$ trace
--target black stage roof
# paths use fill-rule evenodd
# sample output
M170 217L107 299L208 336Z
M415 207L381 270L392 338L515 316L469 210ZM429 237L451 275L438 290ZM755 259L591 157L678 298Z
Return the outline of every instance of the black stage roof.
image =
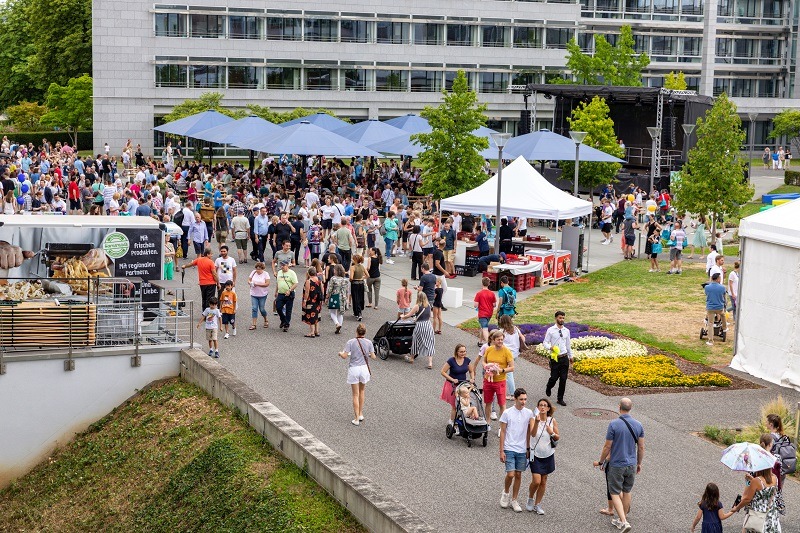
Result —
M543 94L546 98L555 96L565 98L580 99L598 96L605 98L610 103L656 104L662 88L642 87L628 87L561 84L528 84L527 92ZM697 103L712 105L714 100L712 97L698 95L693 91L679 91L675 90L669 92L668 98L678 101Z

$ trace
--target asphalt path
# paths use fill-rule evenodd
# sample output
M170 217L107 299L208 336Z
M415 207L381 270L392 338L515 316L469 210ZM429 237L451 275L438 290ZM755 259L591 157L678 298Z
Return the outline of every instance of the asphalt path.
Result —
M347 363L336 355L354 334L357 322L349 311L341 335L334 335L331 319L323 318L321 338L304 338L307 328L300 320L299 295L289 332L277 330L278 317L270 315L271 328L249 331L250 315L247 276L252 263L240 268L237 290L240 299L238 336L220 340L220 363L321 440L439 531L616 531L598 510L605 505L604 474L591 466L602 448L608 421L576 417L575 408L617 409L619 398L606 396L570 382L566 394L567 407L556 412L562 438L556 452L556 470L550 477L543 505L545 516L499 508L504 469L499 459L497 432L491 432L488 447L468 447L462 438L446 439L445 430L450 407L439 399L443 380L438 371L458 342L467 345L470 358L477 354L474 336L445 324L443 335L437 335L433 370L426 370L423 360L409 366L399 355L371 362L373 377L366 390L365 422L353 427L350 388L346 383ZM644 424L646 448L644 464L633 491L632 531L653 533L688 531L705 484L713 481L720 486L723 504L729 505L744 486L743 476L719 464L721 448L694 435L710 422L735 428L756 418L761 402L781 392L789 401L800 401L800 394L771 386L757 390L634 396L633 416ZM543 395L548 371L521 359L517 359L516 384L527 389L532 404ZM790 512L783 520L783 531L800 531L800 485L789 481L785 493ZM384 321L395 318L395 304L384 295L378 310L366 309L363 315L370 339ZM724 522L726 532L741 531L742 513ZM530 472L524 473L520 501L524 507ZM194 286L196 274L190 270L185 279ZM188 294L199 303L199 290L193 288ZM304 279L304 269L297 269L300 280Z

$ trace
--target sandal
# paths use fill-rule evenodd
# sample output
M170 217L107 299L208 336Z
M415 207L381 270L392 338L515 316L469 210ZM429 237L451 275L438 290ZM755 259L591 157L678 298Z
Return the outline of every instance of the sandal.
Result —
M311 334L307 334L305 335L304 336L304 337L309 338L315 338L315 335Z
M425 368L429 369L433 369L433 366L431 365L429 365Z
M412 359L407 355L403 357L405 358L404 359L407 363L412 364L413 364L413 359Z
M269 323L264 323L263 328L266 329L269 327Z
M612 511L610 511L606 508L604 508L599 511L601 515L602 514L608 516L614 516L614 512Z
M249 330L255 330L256 328L256 326L255 325L251 325L249 328Z

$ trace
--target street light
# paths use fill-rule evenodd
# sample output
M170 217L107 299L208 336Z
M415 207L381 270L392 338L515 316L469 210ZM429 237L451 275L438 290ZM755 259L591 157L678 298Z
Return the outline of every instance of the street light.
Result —
M750 140L749 147L748 170L748 181L752 181L751 174L752 166L752 162L754 147L754 124L759 115L757 112L749 112L748 116L750 123L750 127L749 136Z
M657 166L656 145L656 141L660 136L662 131L660 127L647 127L648 132L650 135L652 140L651 157L650 187L648 194L652 193L654 185L654 180L658 165Z
M690 137L695 129L697 125L689 123L681 124L685 135L684 140L684 149L686 153L685 161L688 160L689 142Z
M498 169L497 192L496 218L495 225L494 253L499 255L499 231L501 214L501 210L502 168L503 170L502 155L504 146L511 137L510 133L494 132L490 134L492 139L498 148Z
M576 148L575 153L574 185L574 196L578 197L578 188L579 166L579 147L580 145L588 134L588 132L576 131L568 131L571 138L575 143Z

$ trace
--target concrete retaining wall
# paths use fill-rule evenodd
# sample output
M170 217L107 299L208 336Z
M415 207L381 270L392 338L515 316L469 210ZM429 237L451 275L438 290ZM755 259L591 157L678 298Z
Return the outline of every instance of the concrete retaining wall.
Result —
M430 532L434 530L398 501L386 496L381 488L360 473L327 446L201 351L194 349L181 352L181 376L186 380L199 386L226 405L236 409L247 416L249 424L290 460L308 472L313 479L354 515L356 519L371 531L386 532Z

